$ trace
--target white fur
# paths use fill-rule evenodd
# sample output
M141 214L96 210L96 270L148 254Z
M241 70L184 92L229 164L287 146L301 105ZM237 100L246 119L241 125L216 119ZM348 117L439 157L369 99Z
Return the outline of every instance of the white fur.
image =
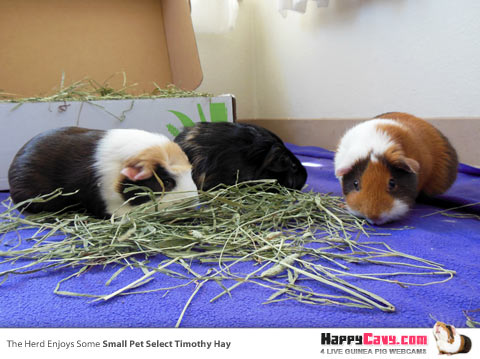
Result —
M165 193L162 199L162 203L166 205L173 202L186 198L198 196L197 188L193 180L191 175L191 171L186 171L176 177L176 185L174 191L168 192Z
M402 217L408 212L409 208L408 204L398 199L394 199L393 205L391 210L387 212L382 213L378 219L374 220L368 218L362 213L353 209L347 204L346 207L350 213L360 218L365 218L370 224L381 225L388 222L393 221Z
M383 224L392 221L396 220L402 217L408 212L409 208L408 204L398 199L394 199L393 205L390 211L381 214L379 219L374 223L377 224Z
M334 159L335 171L351 168L359 160L365 159L369 156L372 161L378 161L377 157L383 155L388 148L394 144L390 136L384 131L379 129L377 125L387 124L402 127L404 126L397 121L389 119L375 119L360 123L347 131L341 139Z
M106 132L105 136L99 141L95 157L95 164L96 170L99 175L99 181L100 193L105 204L107 212L121 215L131 210L132 206L128 204L124 204L124 199L115 189L115 184L126 161L133 156L152 146L160 146L164 145L170 141L166 136L135 129L114 129ZM194 183L191 175L191 171L187 171L175 177L177 184L174 191L193 191L189 193L166 193L162 200L168 201L181 198L189 197L195 195L197 189Z
M346 203L346 207L349 212L355 216L361 218L365 218L365 215L360 212L353 209L347 204ZM366 220L370 222L368 223L371 223L369 219Z
M457 353L460 349L461 342L461 338L459 334L455 332L454 338L454 342L449 344L448 339L448 333L444 329L444 328L436 324L434 327L434 334L436 341L437 346L440 351L448 353Z

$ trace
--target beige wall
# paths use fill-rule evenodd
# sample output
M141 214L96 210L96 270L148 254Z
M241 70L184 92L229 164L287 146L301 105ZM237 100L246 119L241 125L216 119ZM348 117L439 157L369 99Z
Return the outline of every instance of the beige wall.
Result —
M411 112L422 117L451 117L480 116L480 19L480 2L475 0L371 0L367 1L349 0L332 0L328 8L316 8L311 1L305 14L290 13L285 20L275 10L276 0L256 1L256 62L257 66L256 89L259 104L256 118L348 118L369 117L389 111L400 111Z
M240 101L239 118L347 118L370 117L386 111L399 110L408 111L424 117L480 117L480 20L480 2L476 0L331 0L328 8L316 8L315 2L310 2L305 14L290 12L284 19L277 10L277 0L240 0L238 22L233 31L222 34L196 34L205 79L200 89L217 92L232 91Z
M221 34L196 34L205 80L199 89L217 93L230 92L237 96L237 111L239 119L296 119L295 124L281 125L281 122L270 122L274 130L282 132L285 139L300 144L313 144L330 148L345 128L345 122L324 119L350 119L369 118L387 111L406 111L427 119L449 118L456 122L451 125L448 120L442 120L443 129L456 145L463 161L479 165L480 150L477 144L480 140L480 60L480 2L475 0L331 0L328 8L316 8L315 2L309 2L306 14L290 13L284 19L277 10L277 0L241 0L237 24L233 31ZM318 122L304 121L300 119L314 119ZM473 118L467 122L458 118Z

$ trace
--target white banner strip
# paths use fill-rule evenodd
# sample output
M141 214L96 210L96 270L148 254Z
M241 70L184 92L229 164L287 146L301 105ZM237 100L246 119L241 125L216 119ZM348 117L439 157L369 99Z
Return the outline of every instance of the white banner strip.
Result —
M260 358L264 357L293 358L305 355L314 358L438 358L439 352L432 329L377 328L335 329L324 328L314 329L95 329L0 329L0 352L2 358L28 357L43 358L80 358L84 359L103 358L107 355L148 355L148 357L170 357L174 354L192 355L195 359L203 358L250 357ZM459 328L456 332L470 338L472 345L470 352L466 354L461 354L460 358L480 358L480 329L470 329Z

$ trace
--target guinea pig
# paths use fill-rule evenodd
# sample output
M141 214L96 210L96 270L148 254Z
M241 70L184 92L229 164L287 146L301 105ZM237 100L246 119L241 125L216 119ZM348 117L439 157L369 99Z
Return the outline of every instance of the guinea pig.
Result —
M280 185L294 189L301 189L306 182L307 172L300 162L285 146L281 139L271 132L261 127L249 124L227 123L211 123L203 122L191 127L187 127L173 140L179 144L188 157L193 166L193 178L199 189L208 190L220 184L233 185L238 182L262 179L276 179Z
M447 354L449 355L459 353L467 353L470 351L472 344L470 338L464 335L459 335L453 325L447 325L442 322L436 322L433 329L433 333L436 341L436 344L440 354Z
M409 114L393 112L381 115L357 125L346 132L340 141L334 158L335 172L341 183L347 209L353 214L366 219L370 224L381 224L398 219L405 215L420 194L430 197L444 193L456 180L458 161L456 151L445 136L428 122Z
M163 206L181 198L197 196L197 190L191 175L191 166L186 155L177 144L162 135L135 129L114 129L106 131L73 127L63 127L44 132L34 137L21 148L14 158L9 169L8 177L12 201L16 203L50 193L59 188L63 188L63 194L78 191L75 195L61 196L42 203L31 203L24 209L31 213L61 211L65 209L84 210L98 217L106 217L112 214L121 215L131 210L133 206L150 201L148 196L137 196L140 189L123 192L131 184L150 188L154 192L166 191L161 200ZM157 178L161 179L163 186Z

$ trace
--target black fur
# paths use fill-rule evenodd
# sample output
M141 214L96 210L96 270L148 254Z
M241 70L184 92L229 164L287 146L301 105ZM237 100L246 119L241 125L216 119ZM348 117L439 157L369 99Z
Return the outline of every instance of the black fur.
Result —
M464 345L459 352L460 353L467 353L471 350L472 344L471 339L468 337L464 335L461 335L461 336L464 340Z
M277 179L280 184L286 187L297 189L301 189L306 182L307 172L300 162L285 146L280 138L268 130L255 125L232 123L199 123L192 127L185 128L175 139L187 155L192 165L192 176L199 189L207 190L220 184L232 185L237 182L260 179Z
M410 205L413 205L417 196L417 186L418 178L416 174L405 170L401 168L393 166L384 159L383 158L384 163L388 168L391 174L391 178L395 179L396 185L394 189L390 191L393 197L397 198Z
M352 191L356 190L354 184L355 179L361 183L361 178L363 174L369 163L369 159L364 159L356 162L348 173L343 176L342 181L342 189L345 196Z
M104 135L106 131L85 129L74 127L64 127L44 132L38 135L25 144L17 153L9 169L8 177L12 199L16 203L50 193L59 188L63 188L63 193L68 193L80 190L77 194L69 196L61 196L47 202L30 204L26 211L32 213L37 213L43 211L59 211L67 207L71 209L85 209L89 212L98 216L105 216L105 206L102 201L97 200L100 196L97 184L98 177L93 167L94 161L94 153L98 142Z
M125 192L125 190L132 185L146 187L150 188L154 192L162 192L162 187L154 175L148 179L136 181L132 181L126 178L120 183L120 187L119 192L125 200L135 197L138 193L142 193L144 192L141 188L137 188L133 190ZM164 190L168 192L174 189L176 185L175 179L171 176L169 172L159 165L155 168L155 172L162 181L164 186ZM131 205L139 205L148 202L151 198L148 196L140 196L130 201Z
M448 332L448 336L451 338L454 338L454 335L453 330L451 325L445 325L446 328Z
M455 181L457 176L459 162L458 160L458 156L456 151L447 138L437 129L436 129L439 134L443 139L445 142L447 149L446 149L448 161L447 179L446 179L450 187Z

